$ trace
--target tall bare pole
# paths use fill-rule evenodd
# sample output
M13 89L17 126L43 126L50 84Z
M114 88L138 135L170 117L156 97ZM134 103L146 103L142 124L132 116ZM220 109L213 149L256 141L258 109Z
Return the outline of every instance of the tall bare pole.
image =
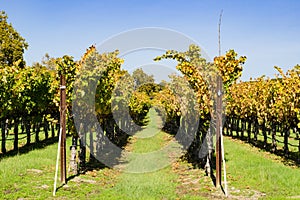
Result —
M218 31L218 42L219 52L219 56L221 56L221 24L222 20L221 22L222 18L223 10L221 10L219 18Z
M61 75L60 78L60 120L61 136L60 140L61 140L60 152L61 154L60 159L61 157L61 182L64 184L66 184L66 79L64 75Z
M217 85L216 90L217 94L216 107L216 187L218 187L221 185L221 181L222 159L222 154L221 150L222 148L221 144L222 118L222 93L221 89L222 85L222 79L218 73L217 78ZM221 33L221 21L223 10L221 10L219 21L218 37L219 49L219 56L221 56Z
M228 190L226 174L226 169L224 153L223 136L222 130L223 130L222 116L223 108L222 99L223 101L223 95L221 90L222 84L222 78L218 75L217 82L217 97L216 116L217 120L216 125L216 138L217 136L216 145L216 153L217 151L216 160L216 185L217 187L221 186L221 179L222 181L221 175L221 171L222 163L223 161L224 179L224 186L225 184L224 192L227 198L228 196ZM221 56L221 26L223 10L221 10L219 20L218 38L219 48L219 56Z

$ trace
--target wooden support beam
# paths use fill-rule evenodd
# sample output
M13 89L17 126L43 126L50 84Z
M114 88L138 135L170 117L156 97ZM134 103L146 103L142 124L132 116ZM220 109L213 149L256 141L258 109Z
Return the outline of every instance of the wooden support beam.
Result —
M222 79L219 75L217 78L217 86L216 90L217 92L216 111L216 187L219 187L221 184L221 177L222 161L221 144L222 118L222 92L221 88L222 84Z
M64 75L61 75L60 78L60 128L62 129L61 140L60 152L61 154L60 159L61 157L61 182L64 184L66 184L66 80Z

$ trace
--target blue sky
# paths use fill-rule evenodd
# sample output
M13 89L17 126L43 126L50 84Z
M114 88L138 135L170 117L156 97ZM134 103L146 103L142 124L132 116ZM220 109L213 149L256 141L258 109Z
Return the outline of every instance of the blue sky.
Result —
M29 44L29 48L24 55L28 65L41 60L45 53L49 53L52 57L58 57L67 54L79 59L87 47L94 44L98 45L113 35L132 29L146 27L161 27L178 31L194 39L206 52L211 59L218 54L218 21L220 12L223 8L223 14L221 32L222 53L233 48L239 55L245 55L249 58L244 66L242 79L247 80L251 77L257 77L264 75L272 77L276 72L272 66L276 65L286 70L300 63L300 1L294 0L266 0L262 1L248 0L229 1L213 0L202 1L178 0L147 0L143 1L131 0L112 0L102 1L90 0L84 1L72 0L53 0L49 1L33 0L0 0L0 10L5 10L9 17L9 21L26 40Z

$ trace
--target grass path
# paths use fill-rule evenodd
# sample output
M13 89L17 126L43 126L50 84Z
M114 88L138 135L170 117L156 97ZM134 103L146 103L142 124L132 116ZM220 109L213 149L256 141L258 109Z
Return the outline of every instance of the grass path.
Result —
M31 151L25 154L0 159L0 199L126 199L215 199L225 199L220 189L215 188L210 178L206 176L203 170L195 168L190 164L178 159L173 155L179 151L178 145L171 136L161 131L162 123L160 117L151 109L149 115L149 123L142 131L131 137L118 166L111 168L94 169L72 179L64 186L59 185L56 197L52 196L57 144L46 146L44 148ZM240 141L225 137L224 139L230 198L231 199L300 199L300 168L293 166L287 166L282 163L280 157L271 154ZM66 146L70 146L71 141L69 137ZM69 148L67 148L67 155L70 155Z
M109 188L103 191L102 195L108 197L111 199L177 199L176 190L177 185L176 181L179 176L172 171L170 152L170 149L176 150L177 145L173 141L169 135L161 131L162 123L160 118L154 110L150 110L149 114L150 118L148 125L144 129L133 136L130 143L126 148L127 153L123 154L123 161L126 164L121 164L118 168L122 169L123 173L117 178L116 184L113 188ZM162 147L170 146L166 148Z
M253 191L259 191L265 199L300 199L300 169L296 166L287 166L282 163L283 159L280 157L255 147L242 141L226 137L224 140L225 152L225 156L227 160L227 169L230 188L232 188L232 194L246 194L249 196L253 195Z

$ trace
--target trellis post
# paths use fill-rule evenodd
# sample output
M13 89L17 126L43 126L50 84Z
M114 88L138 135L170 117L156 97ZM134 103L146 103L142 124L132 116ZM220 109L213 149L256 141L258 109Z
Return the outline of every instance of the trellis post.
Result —
M60 155L61 161L61 182L64 184L66 184L66 80L65 75L61 75L60 78L60 128L62 129L61 132L61 142L60 151L61 157Z
M217 92L216 111L216 187L219 187L221 184L221 177L222 161L221 144L222 124L222 93L221 89L222 83L222 79L219 75L217 78L217 89L216 87Z

